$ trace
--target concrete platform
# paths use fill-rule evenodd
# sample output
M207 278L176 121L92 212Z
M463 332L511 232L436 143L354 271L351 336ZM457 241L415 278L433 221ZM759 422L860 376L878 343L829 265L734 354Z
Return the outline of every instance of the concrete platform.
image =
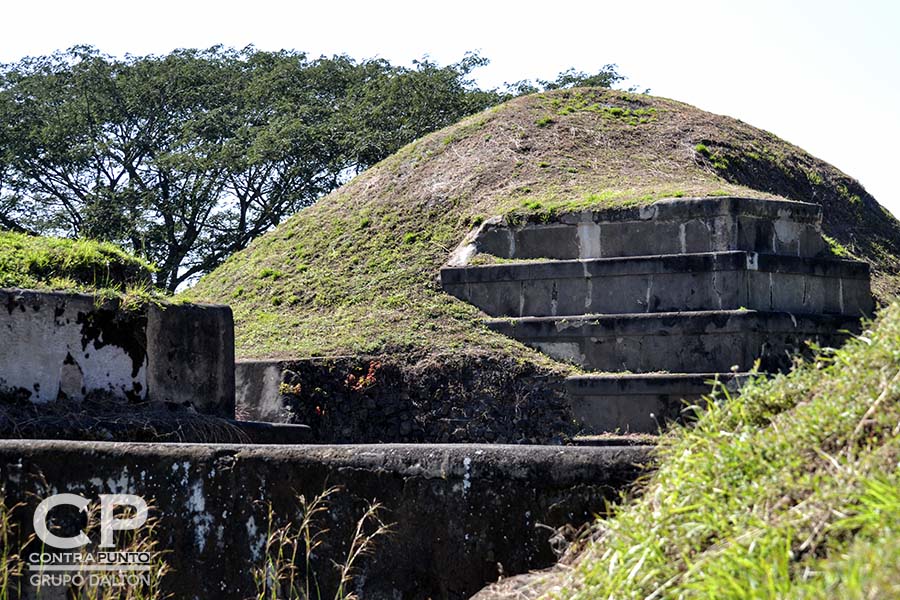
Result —
M487 320L487 324L491 329L519 340L555 358L594 371L668 372L687 373L731 372L733 367L746 372L759 358L762 371L779 371L791 366L791 356L806 349L805 340L813 340L822 345L839 345L851 333L859 330L859 319L836 315L795 315L788 313L745 310L710 311L609 315L587 315L571 317L530 317Z
M819 256L827 251L827 245L820 236L821 209L818 205L798 202L727 197L687 198L663 200L644 207L581 212L564 215L555 223L529 222L511 224L501 220L488 221L468 238L473 250L506 258L540 258L555 259L600 258L740 250L805 257Z
M172 571L163 579L163 593L177 599L238 600L257 596L252 571L263 565L270 505L278 526L299 519L299 493L310 499L332 486L340 486L316 527L326 529L310 565L324 597L334 597L338 573L332 561L343 562L356 523L369 502L383 502L382 518L393 525L392 533L376 540L374 552L356 565L357 585L343 591L368 600L445 598L463 600L498 578L549 566L557 560L550 543L554 528L567 524L577 527L604 512L607 503L643 473L650 460L650 447L582 447L449 445L248 446L240 445L99 443L44 441L0 441L0 474L7 506L23 503L13 511L13 521L26 539L31 533L35 505L53 493L73 492L96 504L99 494L137 494L151 505L150 515L160 520L154 539ZM77 510L54 509L51 515L58 535L71 536L85 526ZM55 552L54 548L35 544L25 551ZM51 590L53 599L65 597L59 590Z
M746 374L722 373L654 373L650 374L597 374L568 377L565 382L566 390L573 412L588 434L617 433L623 434L644 433L656 433L665 429L668 423L681 422L693 416L686 408L700 403L704 396L709 395L716 381L721 382L731 391L737 391L747 378Z
M564 260L445 268L441 270L441 284L447 292L480 308L491 316L547 316L610 313L664 312L747 308L756 310L853 315L870 315L874 308L870 290L868 265L857 261L792 257L738 251L730 252L651 256L607 259Z

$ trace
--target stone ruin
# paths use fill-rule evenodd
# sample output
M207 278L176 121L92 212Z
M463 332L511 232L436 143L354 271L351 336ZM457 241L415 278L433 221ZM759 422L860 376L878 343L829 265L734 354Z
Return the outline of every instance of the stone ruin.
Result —
M532 222L510 225L498 219L483 223L461 246L440 273L444 290L489 314L488 326L588 372L568 378L565 385L572 409L587 432L655 432L682 413L685 401L693 403L709 392L711 379L735 386L755 364L762 373L786 370L810 340L823 346L839 345L874 308L867 263L834 257L821 232L821 207L799 202L721 197L665 200L645 207L575 213L550 223ZM499 259L495 264L471 264L475 256Z
M332 485L342 486L329 511L329 536L314 558L326 567L316 574L325 591L338 585L330 562L345 554L357 518L367 502L380 500L393 530L359 568L356 592L363 598L467 598L498 577L552 565L556 527L588 523L649 465L651 447L610 434L653 433L684 416L685 403L696 404L717 380L735 389L754 367L763 373L786 369L811 340L823 345L840 344L873 309L867 265L834 257L820 232L821 210L813 204L723 197L667 200L646 207L574 213L549 222L489 220L471 232L441 270L441 284L449 293L482 309L488 326L582 370L559 383L560 397L582 435L569 445L435 444L428 431L420 444L333 444L360 441L361 433L313 437L311 429L282 422L298 361L235 362L231 313L227 307L177 305L130 310L89 297L15 290L0 291L0 390L6 402L49 403L62 399L77 402L99 391L128 407L143 403L184 407L242 432L242 444L216 444L201 434L194 444L10 439L0 441L1 492L23 534L30 534L35 501L54 493L137 494L149 499L159 520L157 543L172 567L163 584L176 598L245 598L255 594L252 568L264 559L268 512L297 516L297 493L312 497ZM83 522L59 516L59 528L77 531ZM237 411L271 423L252 423L234 419ZM54 589L39 597L63 597L64 590ZM402 417L386 416L402 432ZM27 583L22 597L38 597Z

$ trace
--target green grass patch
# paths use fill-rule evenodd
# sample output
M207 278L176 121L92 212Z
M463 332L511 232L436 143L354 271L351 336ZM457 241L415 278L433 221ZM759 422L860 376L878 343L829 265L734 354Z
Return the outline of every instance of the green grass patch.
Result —
M108 290L121 292L129 288L148 288L154 268L150 264L127 253L113 244L83 240L75 240L32 236L10 232L0 231L0 287L10 287L80 291Z
M852 253L846 247L830 236L823 235L823 238L828 245L832 255L842 258L852 258Z

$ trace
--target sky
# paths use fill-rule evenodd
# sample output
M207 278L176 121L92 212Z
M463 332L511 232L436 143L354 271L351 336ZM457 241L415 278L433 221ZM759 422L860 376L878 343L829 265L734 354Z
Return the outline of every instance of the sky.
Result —
M90 44L111 55L164 54L176 48L223 45L241 48L251 44L263 50L296 49L314 56L345 53L357 58L381 57L402 65L425 55L442 64L458 61L466 51L477 50L492 63L473 74L479 85L491 87L528 78L552 79L569 66L591 73L608 63L616 63L632 85L764 128L829 162L855 178L896 215L900 215L900 186L893 180L900 168L895 144L900 137L900 3L894 0L738 1L666 0L565 2L417 1L321 1L314 2L162 0L139 2L97 0L28 2L0 0L0 62L14 62L25 56L46 54L78 44Z

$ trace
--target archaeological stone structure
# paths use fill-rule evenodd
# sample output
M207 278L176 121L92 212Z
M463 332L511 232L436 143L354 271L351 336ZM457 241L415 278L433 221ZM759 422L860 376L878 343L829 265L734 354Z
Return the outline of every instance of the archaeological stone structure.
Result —
M825 346L838 344L874 309L866 263L835 258L821 232L821 207L807 203L726 197L664 200L644 207L574 213L553 221L510 223L500 219L488 220L469 235L440 273L444 290L484 310L488 326L587 372L567 379L566 388L572 409L588 432L654 432L679 415L684 404L697 402L714 379L733 387L755 366L764 373L789 368L793 355L804 350L809 340Z
M235 361L232 316L228 307L185 305L129 307L93 297L17 290L0 290L0 387L6 401L46 407L58 400L79 402L101 391L130 407L153 403L199 413L205 420L193 427L190 442L14 439L0 441L0 491L24 540L32 533L35 503L51 494L136 494L147 499L158 522L156 541L172 570L164 577L164 591L176 598L241 600L254 595L270 528L301 517L299 495L309 499L337 485L324 527L328 532L314 554L316 582L333 591L357 521L371 503L380 502L391 531L358 566L353 592L368 600L464 599L498 578L548 566L555 562L563 525L577 527L591 521L653 464L648 438L707 396L715 380L735 391L751 373L785 370L810 341L826 346L841 343L873 309L867 264L835 257L820 230L821 212L817 205L784 201L718 197L666 200L647 206L518 219L494 217L475 227L452 254L438 276L445 292L482 310L484 325L572 366L570 375L557 377L485 358L475 371L468 365L430 365L410 374L383 356ZM485 377L504 378L516 402L475 394L469 406L451 407L440 401L451 378ZM84 525L78 512L55 515L55 527L71 534ZM242 443L216 443L211 433L219 426L240 432ZM366 375L378 372L378 393L363 394ZM540 431L572 432L573 437L540 438ZM360 443L399 440L417 444Z

